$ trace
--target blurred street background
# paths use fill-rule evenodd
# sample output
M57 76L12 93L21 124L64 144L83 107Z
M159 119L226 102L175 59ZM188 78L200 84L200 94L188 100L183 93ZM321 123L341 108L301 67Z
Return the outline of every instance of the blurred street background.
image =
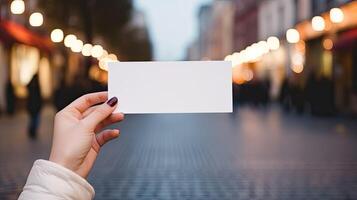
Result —
M128 115L124 123L113 125L121 129L121 137L104 148L89 179L96 190L96 199L357 199L357 1L345 0L123 0L0 0L0 199L16 199L21 191L33 162L37 159L47 159L50 151L54 114L76 98L86 93L107 90L107 63L111 61L226 60L232 63L233 78L234 114L196 114Z

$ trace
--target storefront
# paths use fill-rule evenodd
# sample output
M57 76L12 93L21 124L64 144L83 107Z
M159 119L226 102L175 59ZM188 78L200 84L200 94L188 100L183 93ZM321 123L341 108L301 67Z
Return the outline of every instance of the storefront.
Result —
M338 34L338 39L335 41L335 45L333 51L333 62L334 68L333 68L335 84L335 97L336 107L344 112L348 112L350 110L357 114L357 28L349 30L343 31Z
M35 74L39 74L39 82L43 98L47 99L51 97L53 90L53 76L50 62L52 47L50 40L48 38L40 36L24 27L13 22L2 20L0 23L1 57L1 66L2 76L0 79L0 88L2 99L5 99L13 94L15 98L19 100L20 104L22 100L26 99L27 95L27 86Z
M336 112L348 114L356 114L357 112L357 47L357 2L354 1L345 5L340 8L343 17L341 21L337 23L332 21L331 13L321 13L321 22L315 25L319 26L323 25L322 30L318 30L314 29L311 21L305 21L297 24L296 29L299 31L301 38L305 45L305 52L303 66L303 70L300 79L306 91L307 99L313 102L317 105L324 107L319 112Z

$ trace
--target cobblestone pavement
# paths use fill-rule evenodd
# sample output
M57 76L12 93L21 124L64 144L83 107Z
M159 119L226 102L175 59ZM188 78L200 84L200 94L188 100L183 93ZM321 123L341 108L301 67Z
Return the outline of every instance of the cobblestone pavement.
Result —
M318 118L283 113L276 107L265 109L243 107L236 110L234 114L186 114L146 115L127 115L124 123L118 125L122 133L120 138L104 147L88 181L96 188L96 199L293 199L357 199L357 121L352 119ZM47 110L44 114L39 141L29 141L24 133L25 129L26 115L20 114L14 119L0 118L0 199L15 199L21 190L34 159L48 158L53 111Z

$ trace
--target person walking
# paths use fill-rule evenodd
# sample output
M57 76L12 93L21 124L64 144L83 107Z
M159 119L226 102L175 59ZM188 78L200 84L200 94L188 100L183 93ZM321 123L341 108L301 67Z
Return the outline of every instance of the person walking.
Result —
M42 106L42 100L40 87L39 82L38 74L35 74L30 82L27 86L28 91L27 108L30 118L28 129L28 131L29 137L33 139L36 138L37 132L38 127L40 122L40 113Z
M38 200L59 199L73 200L82 199L93 199L95 193L93 188L86 180L87 177L91 170L100 151L101 147L109 141L119 136L119 130L115 129L102 130L107 126L123 120L125 116L121 113L113 113L117 106L118 100L115 96L108 100L108 96L107 92L100 92L85 95L77 99L62 110L56 114L54 122L54 133L52 146L49 160L39 160L35 161L23 190L19 197L19 200L25 200L34 199Z

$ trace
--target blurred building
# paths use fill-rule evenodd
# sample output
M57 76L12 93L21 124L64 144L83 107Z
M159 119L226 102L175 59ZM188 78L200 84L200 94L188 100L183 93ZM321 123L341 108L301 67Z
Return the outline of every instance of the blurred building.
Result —
M193 61L197 61L201 60L200 50L199 45L199 43L196 39L195 41L191 43L188 47L186 51L186 56L185 60Z
M232 0L216 0L210 5L205 5L201 7L198 15L199 23L199 31L197 41L195 41L189 46L187 58L193 60L220 60L222 59L233 50L233 22L234 8Z
M258 40L258 9L260 0L235 0L234 3L235 11L234 15L233 36L234 36L233 41L233 46L235 51L239 51L243 49L252 44Z
M289 69L290 62L289 58L291 54L291 45L283 40L285 37L286 30L294 26L296 17L295 12L296 0L264 0L259 3L258 10L258 40L262 41L266 41L269 37L274 36L280 39L280 48L276 50L270 52L263 56L261 61L257 65L256 72L258 77L270 80L271 84L270 90L270 94L272 98L276 99L279 95L282 84L287 74L290 73L290 67Z
M209 41L211 32L212 16L212 5L205 5L200 8L198 16L199 30L198 37L197 42L198 40L198 54L199 54L197 59L200 60L206 58L208 58L208 53ZM193 42L193 49L195 49L194 44L195 46L195 42ZM195 54L194 50L193 52L192 51L192 47L190 52L194 53ZM190 57L194 57L196 56L192 56Z
M357 39L357 2L345 0L326 0L322 1L310 1L310 6L308 3L301 1L298 8L300 10L307 10L311 9L311 15L307 17L308 13L305 14L298 10L298 19L296 27L300 34L304 50L304 69L299 76L299 80L307 90L319 90L308 95L312 102L311 107L322 107L316 112L328 112L357 113L357 47L356 43Z
M207 58L214 60L218 60L222 59L233 50L233 22L234 10L233 1L229 0L215 0L212 5L212 17L211 26L209 31L210 33L208 39Z
M131 19L129 21L125 26L122 31L121 42L120 41L123 51L119 52L120 58L118 59L122 60L143 61L148 61L152 60L152 47L150 35L148 29L148 25L146 19L145 13L139 10L133 10L131 15Z
M27 10L33 10L36 6L37 0L27 1L27 9L23 15L14 15L10 13L9 7L9 2L1 1L0 18L0 69L1 73L0 78L0 110L5 110L5 108L12 110L14 109L8 106L14 104L15 99L25 99L27 96L27 85L35 74L39 74L39 80L42 94L44 98L48 98L52 95L53 89L52 85L53 85L51 62L51 53L53 49L53 46L49 38L44 36L41 28L37 28L31 27L28 23L29 14Z
M357 113L357 63L356 59L357 23L357 2L349 0L321 0L317 1L301 0L234 0L235 8L233 18L232 36L233 50L227 54L225 59L232 61L233 68L233 82L240 84L248 83L259 84L269 79L270 93L271 97L278 98L284 102L285 97L289 99L286 103L300 111L306 110L316 114L353 113ZM209 32L210 38L214 38L214 32ZM211 10L212 16L214 12L214 5ZM207 44L215 44L208 40ZM211 20L214 22L214 16ZM213 50L218 48L210 48Z

